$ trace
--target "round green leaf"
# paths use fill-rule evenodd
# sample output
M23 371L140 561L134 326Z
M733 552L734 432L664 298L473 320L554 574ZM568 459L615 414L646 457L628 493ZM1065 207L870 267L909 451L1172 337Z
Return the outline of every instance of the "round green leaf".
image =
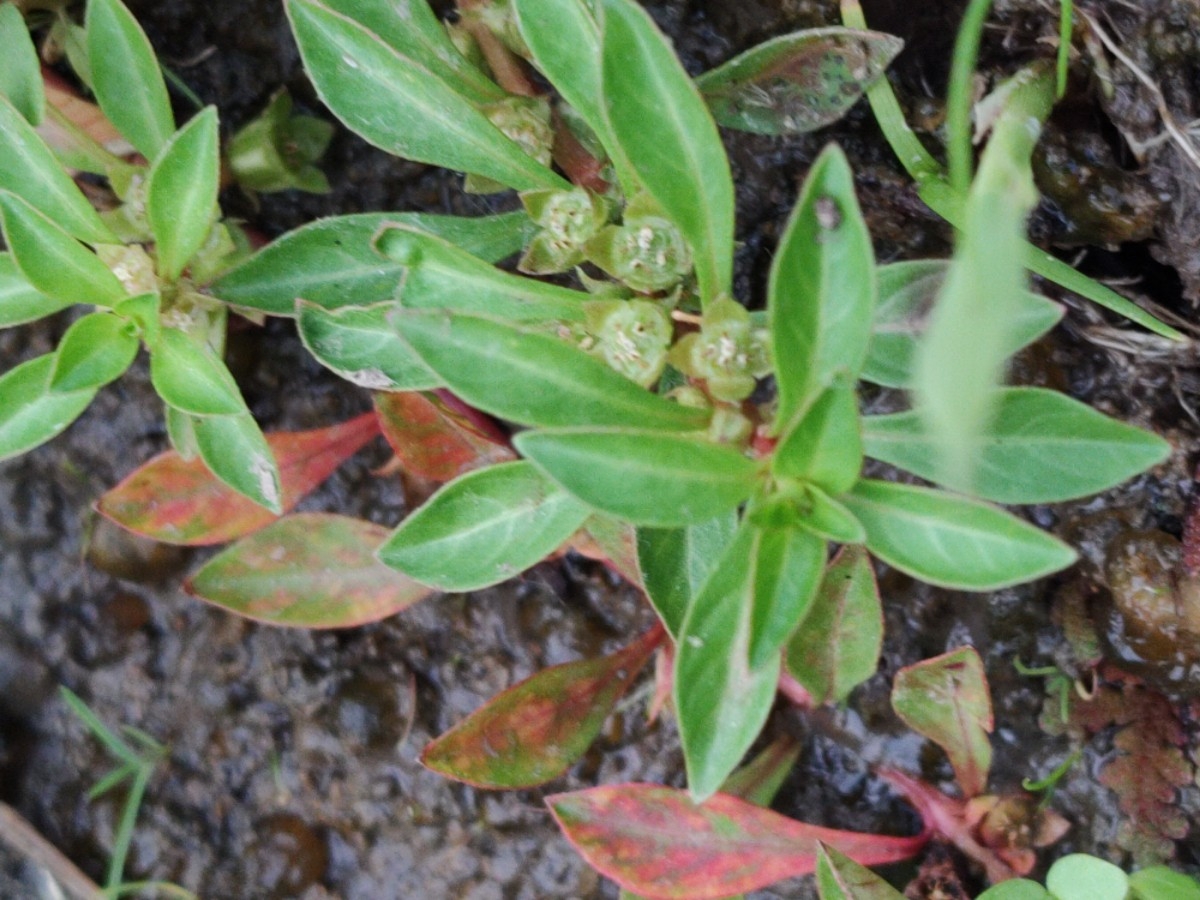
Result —
M120 376L132 362L138 350L139 341L130 323L115 315L98 311L74 322L64 335L55 353L55 364L50 381L50 390L60 393L99 388Z
M1117 866L1105 860L1085 854L1075 853L1061 858L1052 865L1046 877L1046 887L1056 900L1125 900L1129 890L1129 877Z

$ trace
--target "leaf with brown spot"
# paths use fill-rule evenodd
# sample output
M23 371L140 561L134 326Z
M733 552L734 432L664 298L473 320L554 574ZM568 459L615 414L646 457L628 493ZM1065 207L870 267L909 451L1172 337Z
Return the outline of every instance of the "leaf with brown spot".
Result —
M497 696L425 748L420 762L442 775L479 787L501 789L532 787L559 776L583 754L595 738L611 710L664 637L663 629L656 627L628 646L608 656L564 664L543 670Z
M438 482L449 481L470 470L517 458L516 454L496 435L485 433L482 427L451 407L435 394L422 392L376 393L375 404L380 428L406 472Z
M338 628L355 626L383 619L427 597L433 590L378 562L373 552L389 533L386 527L349 517L320 513L298 513L284 518L246 538L214 557L183 585L188 592L233 613L272 624L309 628Z
M184 460L176 451L167 451L141 466L100 498L95 507L102 515L129 531L165 543L192 546L212 545L241 538L277 520L277 516L218 481L201 459ZM343 423L312 431L275 433L265 436L278 462L282 487L282 507L286 513L380 431L373 414L365 414Z
M801 823L726 794L717 794L697 806L683 790L648 784L621 784L550 796L546 801L570 842L594 868L626 889L654 900L712 900L762 887L783 879L814 872L820 843L835 848L866 866L908 859L920 851L929 837L925 834L901 837L843 831Z
M970 798L982 793L986 787L992 752L988 736L994 727L991 701L982 662L977 652L971 647L964 647L902 669L896 674L892 695L892 705L898 715L911 728L939 745L949 757L964 796Z

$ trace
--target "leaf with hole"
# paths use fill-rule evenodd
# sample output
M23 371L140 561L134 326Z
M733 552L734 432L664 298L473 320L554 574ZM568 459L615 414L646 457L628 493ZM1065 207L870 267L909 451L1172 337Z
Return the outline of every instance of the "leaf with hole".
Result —
M821 584L809 611L789 640L785 656L785 668L812 696L814 704L843 703L853 688L875 674L882 646L883 616L879 593L870 559L865 549L859 546L842 547L825 570Z
M648 784L621 784L550 796L546 801L566 837L593 867L628 890L661 900L715 900L815 871L820 844L836 848L864 865L879 865L911 858L925 845L928 836L898 837L842 831L799 822L728 795L718 794L702 804L695 804L683 790Z
M853 174L842 150L831 144L814 162L773 260L768 283L768 305L778 392L776 431L784 442L813 401L836 381L854 382L865 361L876 299L875 266L870 236L855 196Z
M220 171L218 122L216 108L209 105L171 137L154 163L146 182L146 212L154 239L158 275L168 282L176 281L192 258L203 246L219 214L217 203Z
M466 473L438 490L427 502L406 518L379 549L379 558L386 564L438 590L460 592L476 590L504 581L534 565L565 542L588 518L590 509L556 484L528 461L519 460Z
M421 754L421 764L445 776L487 789L516 789L536 786L563 774L590 746L620 699L661 641L661 631L655 628L614 654L549 667L499 694L459 724L429 744Z
M393 318L400 335L459 398L495 416L528 425L553 426L616 426L636 421L641 427L666 431L689 431L704 427L709 413L678 404L648 391L609 367L605 362L552 334L518 327L491 317L439 312L401 311Z
M524 211L478 217L465 217L420 213L364 213L320 219L280 237L222 275L211 285L212 294L227 302L281 316L294 316L297 297L331 310L344 306L368 306L392 299L407 267L385 257L376 250L372 241L387 223L406 225L437 236L485 262L496 262L519 251L535 230Z
M93 90L104 114L144 157L153 162L176 130L164 79L152 46L129 10L118 0L88 0L85 25L88 58Z
M1039 388L1009 388L999 390L995 415L980 434L979 457L970 483L942 480L946 486L1004 504L1056 503L1097 493L1165 460L1171 449L1168 442L1150 432L1110 419L1097 411L1058 392ZM932 481L945 474L937 462L937 446L919 414L913 411L862 419L867 454Z
M638 526L676 527L700 523L736 508L757 486L759 479L758 465L736 450L687 435L619 428L563 428L521 432L514 439L515 447L571 492L595 508L623 518Z
M852 491L838 498L862 524L867 534L867 549L890 565L930 584L973 591L990 591L1035 579L1063 569L1075 562L1076 552L1053 536L993 506L935 489L865 479L858 482Z
M533 159L491 123L475 104L421 64L399 53L375 32L316 0L287 0L286 8L307 74L312 80L321 99L347 127L381 149L400 157L482 176L519 190L543 187L569 189L569 183Z
M212 559L184 584L186 591L235 614L271 624L305 628L348 628L376 621L403 610L431 594L430 589L381 564L373 554L388 532L385 527L353 518L321 513L297 513L282 519L238 542Z
M0 460L19 455L53 438L74 421L90 403L97 391L91 389L68 393L56 393L51 390L49 382L55 363L55 354L51 353L26 361L0 376Z
M965 647L906 667L896 673L891 696L892 705L899 717L912 729L937 744L947 753L964 796L968 799L982 794L986 788L992 753L989 736L994 726L991 700L982 660L972 647Z
M127 295L124 286L94 253L19 196L7 191L0 191L0 220L11 257L25 280L36 289L61 304L85 303L103 307L112 307Z
M700 94L673 51L670 44L645 11L631 0L603 0L602 67L602 97L622 99L605 105L612 136L644 187L679 229L692 248L702 300L707 304L731 289L735 199L729 165L717 128Z
M803 30L768 40L695 79L716 120L723 126L756 133L774 135L804 133L829 125L843 117L862 95L865 88L878 79L903 47L903 40L892 35L835 27Z
M115 315L96 311L77 320L66 331L57 348L55 355L55 364L50 381L50 389L58 394L84 390L95 390L119 377L133 361L139 346L135 329L130 323Z
M276 520L277 516L219 481L197 457L186 461L179 453L169 450L140 466L100 498L95 507L99 513L127 530L160 542L191 546L204 546L238 539ZM265 439L278 463L281 487L281 511L288 511L380 432L374 413L369 413L329 427L307 431L271 433Z

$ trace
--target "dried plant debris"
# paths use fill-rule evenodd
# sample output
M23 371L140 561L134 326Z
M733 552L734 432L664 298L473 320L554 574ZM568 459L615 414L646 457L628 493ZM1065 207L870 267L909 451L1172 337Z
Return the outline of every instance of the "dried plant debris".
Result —
M1175 857L1175 842L1186 837L1191 823L1178 807L1178 790L1194 782L1197 768L1188 754L1189 736L1181 710L1162 694L1121 671L1106 666L1103 678L1088 700L1074 699L1065 724L1060 720L1057 700L1047 704L1041 726L1049 733L1068 733L1080 741L1114 728L1112 739L1113 753L1100 772L1099 781L1118 795L1121 812L1126 816L1118 831L1117 844L1132 854L1136 866L1154 865Z

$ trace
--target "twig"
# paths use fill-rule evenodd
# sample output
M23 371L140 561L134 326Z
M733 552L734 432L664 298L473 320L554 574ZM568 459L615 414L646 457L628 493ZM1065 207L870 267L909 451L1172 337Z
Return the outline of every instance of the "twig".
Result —
M19 855L30 860L50 874L71 900L102 900L103 895L99 887L92 881L56 847L40 834L30 823L8 804L0 801L0 842Z

